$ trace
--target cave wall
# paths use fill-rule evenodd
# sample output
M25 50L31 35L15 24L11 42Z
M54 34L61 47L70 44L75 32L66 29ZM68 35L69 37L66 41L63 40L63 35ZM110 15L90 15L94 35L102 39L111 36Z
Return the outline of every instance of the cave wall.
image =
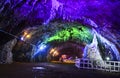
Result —
M13 55L12 50L15 45L17 41L18 40L14 39L8 42L2 46L0 46L0 64L4 64L8 63L9 64L13 62Z
M35 34L31 33L32 35L32 39L26 41L34 44L36 44L43 41L46 37L47 38L52 35L55 31L66 27L61 27L62 23L71 22L76 22L76 21L82 24L86 25L90 27L95 28L96 31L109 40L116 45L119 51L120 51L120 9L119 11L120 5L120 1L118 0L0 0L0 30L3 30L14 35L19 36L24 29L28 28L32 29L27 31L30 31L36 27L36 29L40 29L38 30L33 30L33 32L38 32ZM10 40L14 39L13 37L9 38L1 33L0 31L0 47L4 47ZM55 24L54 21L57 21ZM62 21L60 24L59 21ZM47 35L45 36L42 35ZM1 53L3 52L2 50Z
M15 31L16 31L16 33L28 26L32 26L44 23L49 23L49 21L56 19L60 19L65 21L78 21L84 24L88 24L91 26L96 27L95 23L99 27L111 27L117 29L115 28L120 28L119 25L120 25L119 21L120 23L119 17L120 19L120 9L119 11L120 5L120 1L118 0L89 0L91 1L87 0L1 0L0 5L0 19L1 17L0 23L0 27L5 29L10 32L15 33ZM92 21L91 23L90 25L90 21ZM76 5L75 7L73 6ZM16 30L14 29L17 29L17 31ZM14 32L12 32L13 30ZM87 21L89 22L86 22Z

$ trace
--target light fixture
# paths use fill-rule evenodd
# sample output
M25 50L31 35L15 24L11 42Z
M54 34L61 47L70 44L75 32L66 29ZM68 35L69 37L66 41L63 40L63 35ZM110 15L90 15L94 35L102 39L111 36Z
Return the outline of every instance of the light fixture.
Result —
M28 33L28 35L26 35L26 38L30 38L31 37Z
M59 54L58 50L56 48L52 48L50 51L50 54L54 57L58 56Z
M56 51L54 51L53 56L54 57L59 55L59 53L56 49Z
M39 47L38 45L39 49L39 50L43 50L47 47L46 46L45 44L41 44Z
M106 57L106 60L109 61L111 59L108 57Z
M22 42L24 39L24 37L21 37Z
M24 32L24 36L27 35L27 32Z

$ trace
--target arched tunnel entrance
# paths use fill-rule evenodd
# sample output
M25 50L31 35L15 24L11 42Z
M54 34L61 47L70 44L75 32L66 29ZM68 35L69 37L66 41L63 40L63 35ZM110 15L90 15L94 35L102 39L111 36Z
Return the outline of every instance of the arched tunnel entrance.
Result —
M50 49L47 56L47 60L50 61L61 61L62 62L66 60L75 60L75 58L82 58L83 54L83 52L85 45L74 42L72 42L68 41L68 42L61 43L54 46Z

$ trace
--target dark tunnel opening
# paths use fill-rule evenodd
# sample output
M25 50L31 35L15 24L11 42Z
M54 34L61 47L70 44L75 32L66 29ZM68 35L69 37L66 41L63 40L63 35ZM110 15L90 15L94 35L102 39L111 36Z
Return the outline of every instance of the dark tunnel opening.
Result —
M74 42L65 42L63 43L58 45L51 48L48 53L47 58L47 60L52 61L58 61L71 60L75 60L77 58L82 58L83 56L83 52L85 45L76 43Z

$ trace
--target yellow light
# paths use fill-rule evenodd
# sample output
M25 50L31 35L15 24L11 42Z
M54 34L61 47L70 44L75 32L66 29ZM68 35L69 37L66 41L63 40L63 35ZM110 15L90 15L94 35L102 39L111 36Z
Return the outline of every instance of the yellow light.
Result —
M59 55L58 51L54 51L53 56L58 56Z
M51 49L50 53L51 55L54 51L54 49Z
M24 32L24 36L27 35L27 32Z
M50 54L52 54L56 49L57 48L53 48L50 50Z
M59 54L59 52L55 49L57 48L53 48L50 50L50 54L54 57L54 56L58 56Z
M27 38L30 38L31 36L29 34L25 37Z

